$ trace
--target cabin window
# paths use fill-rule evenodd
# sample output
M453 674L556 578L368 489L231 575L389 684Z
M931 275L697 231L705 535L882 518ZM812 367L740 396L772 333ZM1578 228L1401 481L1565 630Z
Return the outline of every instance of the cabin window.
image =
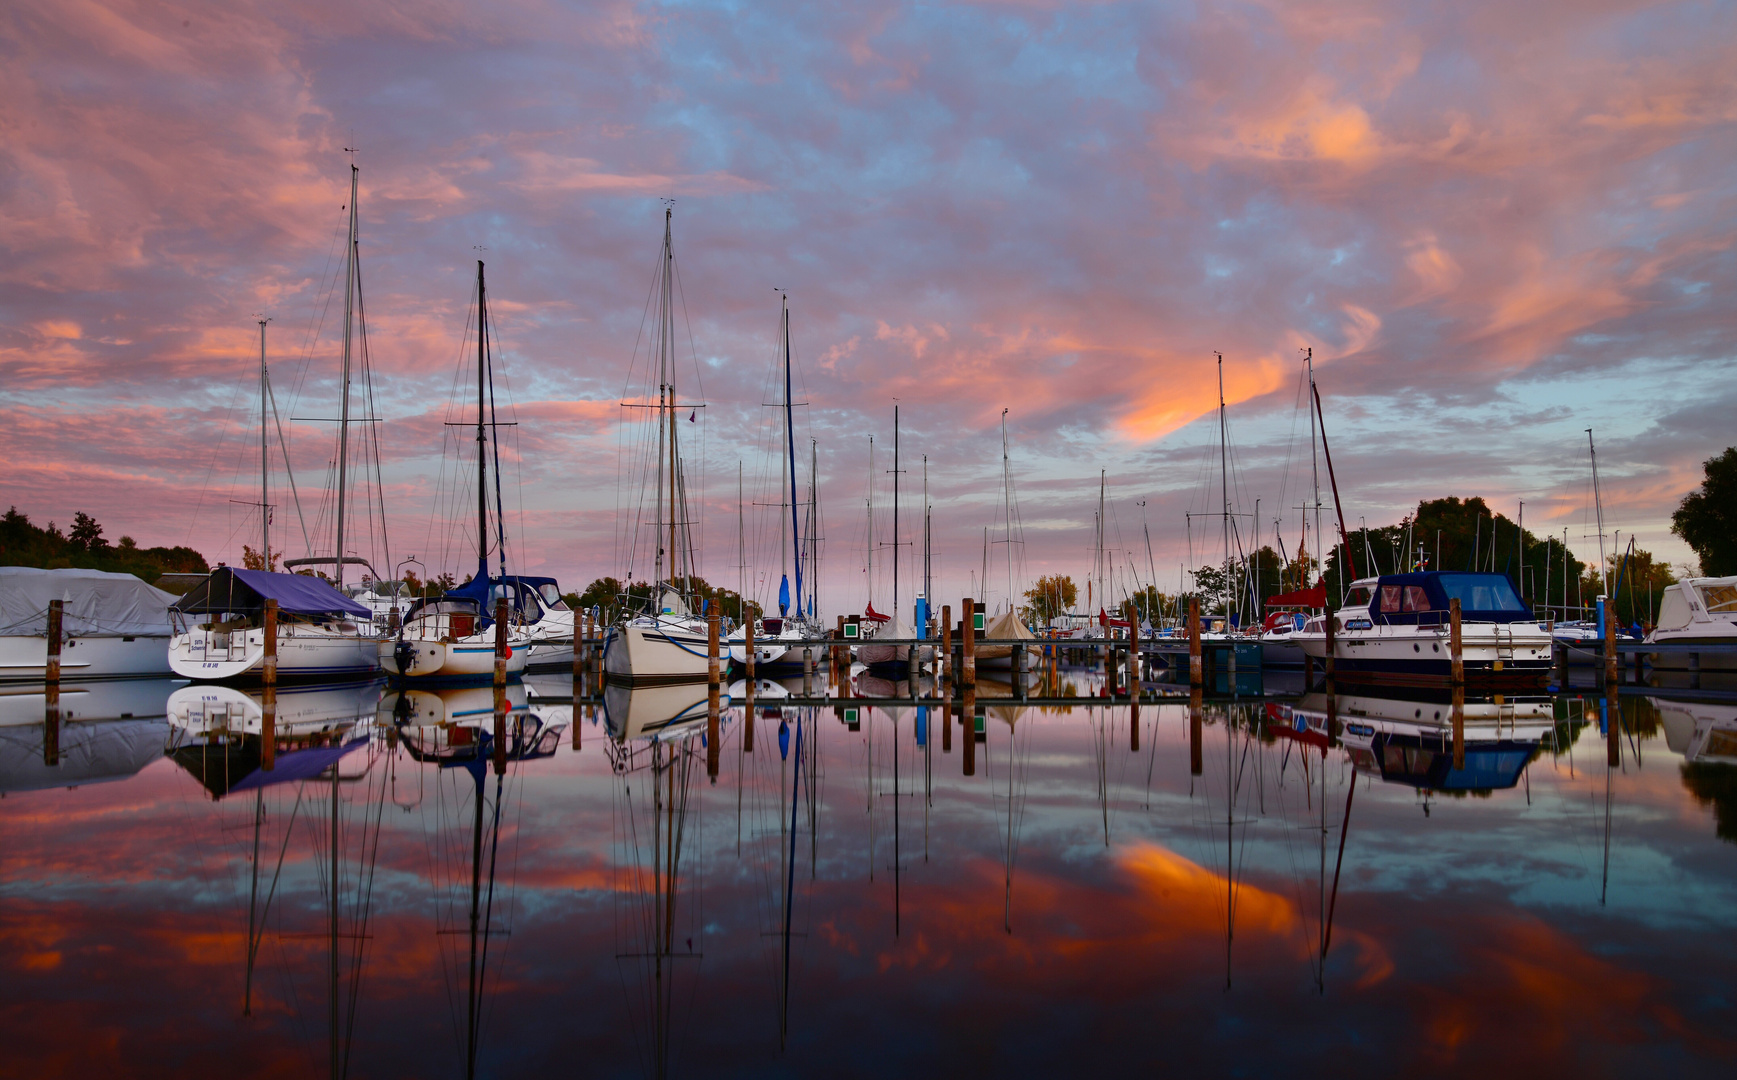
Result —
M1721 585L1717 586L1702 586L1700 590L1706 611L1710 613L1723 613L1737 612L1737 585Z
M1463 610L1485 612L1523 612L1527 609L1516 593L1511 582L1506 576L1497 574L1446 574L1439 579L1449 598L1459 598Z
M568 610L557 586L553 584L546 583L538 587L538 591L547 607L553 610Z
M1423 612L1431 609L1430 599L1427 592L1423 587L1414 585L1404 586L1404 592L1402 610L1406 612Z
M1402 587L1397 585L1381 585L1380 589L1381 601L1381 611L1385 613L1396 613L1400 611Z
M1370 602L1371 596L1368 587L1354 587L1349 591L1346 601L1346 607L1367 606Z

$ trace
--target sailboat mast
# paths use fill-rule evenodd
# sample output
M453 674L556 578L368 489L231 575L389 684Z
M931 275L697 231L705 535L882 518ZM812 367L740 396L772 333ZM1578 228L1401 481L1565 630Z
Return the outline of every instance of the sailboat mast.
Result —
M487 457L486 392L486 294L483 261L477 261L478 318L478 341L477 364L478 379L477 426L478 547L479 565L486 566L488 547L486 461Z
M1008 596L1009 612L1014 608L1013 570L1011 526L1011 480L1006 423L1008 409L1004 407L1001 420L1002 431L1004 506L1004 541L1007 549L1006 554Z
M817 442L811 438L811 466L810 471L807 544L808 548L809 592L808 616L811 620L817 617L818 545L817 454Z
M260 383L261 389L260 408L261 420L260 439L261 461L261 491L262 537L261 557L263 561L263 569L269 572L271 568L270 548L269 457L268 424L269 394L266 355L266 325L269 320L263 316L259 319L260 335Z
M802 608L802 568L801 537L798 525L796 462L794 448L792 401L791 346L789 312L785 298L782 316L784 343L784 405L787 451L788 487L790 498L790 514L791 538L795 562L795 597L799 616Z
M1106 529L1104 512L1105 506L1106 470L1100 470L1100 500L1097 517L1097 550L1095 554L1098 582L1098 597L1100 606L1104 605L1105 591L1104 568L1105 561L1104 550Z
M1226 625L1229 626L1230 604L1230 538L1229 531L1231 508L1228 493L1228 466L1226 413L1223 386L1222 353L1214 352L1217 358L1220 426L1221 432L1221 492L1223 505L1222 518L1224 553L1224 577Z
M666 223L663 292L664 313L662 366L667 378L668 392L666 406L667 412L669 455L668 468L669 498L667 524L671 580L676 577L676 503L677 441L675 388L673 370L673 271L672 210L666 207Z
M1604 542L1605 535L1595 449L1592 428L1587 428L1591 463L1600 556L1599 562L1603 592L1607 597L1610 595L1608 570Z
M893 491L893 528L892 577L893 591L892 612L897 619L899 611L899 553L898 548L900 544L899 517L900 443L899 434L899 407L895 404Z
M1321 545L1320 537L1321 531L1321 494L1319 480L1319 464L1316 452L1316 413L1311 407L1309 411L1310 425L1311 467L1314 501L1314 510L1315 542L1318 549ZM1306 350L1306 361L1311 398L1315 395L1312 361L1312 346ZM1318 565L1317 576L1324 576L1325 562L1325 553L1317 550L1316 561ZM1306 533L1308 522L1308 516L1305 512L1304 519ZM1300 587L1306 588L1309 583L1305 580Z
M927 458L926 453L923 457L924 550L923 573L923 595L933 604L932 579L932 510L929 500L927 474Z
M344 581L345 518L347 486L347 429L349 417L353 326L358 252L358 216L357 212L358 168L352 163L352 176L346 270L346 290L342 349L341 398L337 476L337 495L335 525L334 582L341 590Z
M866 502L867 541L866 568L865 572L868 579L868 604L872 607L873 579L872 573L874 542L873 504L872 500L874 469L874 441L872 434L868 437L869 447L869 463L868 490Z

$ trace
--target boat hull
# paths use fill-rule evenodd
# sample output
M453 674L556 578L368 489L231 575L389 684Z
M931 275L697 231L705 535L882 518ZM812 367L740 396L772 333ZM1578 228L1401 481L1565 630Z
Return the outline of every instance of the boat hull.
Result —
M676 683L706 680L709 670L709 643L706 627L676 622L647 621L609 628L605 641L604 665L607 678L639 684Z
M280 627L277 640L277 674L280 681L303 679L372 676L380 671L380 638L321 627ZM168 647L168 664L175 674L190 679L209 681L259 679L263 673L264 630L253 629L224 632L196 629L172 638Z
M1452 678L1449 632L1445 626L1384 626L1337 632L1334 653L1335 679L1347 682L1377 682L1398 685L1442 685ZM1551 635L1520 623L1521 629L1509 630L1500 623L1469 624L1462 628L1462 661L1466 685L1484 687L1541 686L1551 674ZM1307 656L1322 661L1327 655L1325 633L1301 630L1291 637Z
M410 635L381 642L378 647L378 663L391 677L409 680L471 680L492 679L495 668L496 645L491 632L450 640ZM530 643L522 634L509 636L506 670L509 675L525 672ZM571 664L571 646L567 663Z
M168 658L170 635L69 636L62 642L61 677L63 681L102 679L145 678L170 674L171 670ZM47 638L38 636L19 635L0 637L0 682L41 681L46 677Z

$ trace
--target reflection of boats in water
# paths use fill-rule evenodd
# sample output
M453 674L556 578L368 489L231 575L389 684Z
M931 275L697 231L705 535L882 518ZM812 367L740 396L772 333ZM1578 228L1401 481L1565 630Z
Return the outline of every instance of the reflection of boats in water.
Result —
M414 760L448 765L499 754L502 761L520 761L553 756L571 717L571 707L532 708L525 685L511 682L502 689L505 708L496 727L495 689L491 686L450 686L435 688L394 690L381 697L377 712L381 722L391 724Z
M46 695L41 687L9 687L0 693L0 794L97 783L128 778L162 756L165 732L163 697L174 683L163 678L89 683L61 688L56 722L52 737L46 725Z
M1451 792L1499 790L1517 787L1527 764L1556 725L1554 700L1546 696L1477 698L1463 704L1464 767L1454 767L1454 708L1448 693L1418 692L1405 696L1339 695L1336 704L1342 739L1358 769L1391 783L1406 784L1423 790ZM1309 694L1291 712L1319 730L1326 731L1326 694Z
M320 775L342 758L368 742L367 732L357 730L364 720L371 720L382 684L376 682L279 690L271 768L266 770L263 740L263 699L261 691L216 684L195 683L176 691L168 697L169 740L164 753L201 782L215 801L233 793L293 780L305 780Z
M1670 750L1683 756L1685 762L1730 765L1737 765L1737 705L1717 703L1684 702L1656 700L1655 705Z
M692 843L698 843L699 830L690 821L689 799L697 760L701 756L699 732L686 725L654 724L647 733L639 717L662 714L663 706L647 714L639 697L647 690L633 691L634 724L644 733L622 740L612 713L610 750L619 782L614 845L616 958L629 994L629 1009L649 1013L649 1024L634 1018L631 1027L649 1037L649 1072L660 1078L671 1074L673 1010L677 990L678 962L702 960L705 926L698 902L684 902L682 886ZM652 691L685 688L661 687Z
M707 721L708 688L705 683L679 683L645 686L629 686L611 682L605 687L604 702L605 725L610 737L618 742L652 738L680 738L703 729ZM720 693L720 709L728 707L731 698Z

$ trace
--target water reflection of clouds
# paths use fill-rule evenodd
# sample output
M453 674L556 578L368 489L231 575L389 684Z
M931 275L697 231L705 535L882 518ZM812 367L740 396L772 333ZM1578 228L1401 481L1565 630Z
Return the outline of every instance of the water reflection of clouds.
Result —
M1205 729L1206 773L1189 777L1186 709L1144 706L1139 753L1130 749L1126 708L1022 716L1013 732L1015 809L1022 808L1007 925L1008 726L989 722L974 779L960 777L961 731L944 755L933 716L927 762L912 738L914 716L877 718L852 735L824 709L805 730L824 758L812 880L805 802L800 815L790 1049L778 1059L775 1007L765 988L776 948L761 936L784 802L774 719L761 718L754 755L741 754L741 719L724 725L719 784L693 777L681 901L703 910L705 958L670 1011L688 1070L752 1072L778 1060L799 1071L863 1070L1001 1067L1015 1074L1104 1063L1127 1051L1130 1032L1164 1036L1178 1066L1234 1059L1277 1068L1300 1045L1364 1048L1388 1065L1557 1069L1571 1046L1610 1047L1614 1062L1637 1061L1662 1039L1693 1055L1725 1053L1705 1003L1731 961L1723 933L1737 907L1728 845L1714 839L1710 812L1689 797L1661 733L1642 740L1643 766L1615 774L1609 902L1597 908L1603 837L1604 742L1594 727L1581 730L1568 759L1543 754L1523 786L1481 798L1433 797L1425 819L1416 790L1360 774L1322 997L1311 975L1320 924L1319 752L1301 775L1301 746L1261 740L1215 714ZM300 837L288 853L281 922L264 948L253 1024L236 1028L246 917L244 842L252 798L212 803L193 777L160 759L123 782L10 794L0 807L8 843L0 857L0 951L10 1012L69 1046L81 1066L108 1052L120 1071L179 1073L199 1066L287 1076L318 1060L324 943L292 935L320 925L319 849ZM625 887L611 833L620 807L602 725L581 717L582 750L513 765L501 849L512 852L513 937L491 978L484 1060L551 1064L576 1051L601 1070L633 1068L608 910ZM453 1062L431 892L430 829L468 843L468 819L441 825L433 798L384 815L355 1054L367 1071L451 1071ZM1226 774L1247 751L1230 859L1237 915L1226 995ZM1329 875L1350 771L1337 750L1326 761ZM901 821L901 933L893 934L892 748L898 738ZM926 861L921 844L924 764L934 779ZM25 1047L19 1066L52 1067L47 1038ZM736 849L737 779L744 782L745 847Z

